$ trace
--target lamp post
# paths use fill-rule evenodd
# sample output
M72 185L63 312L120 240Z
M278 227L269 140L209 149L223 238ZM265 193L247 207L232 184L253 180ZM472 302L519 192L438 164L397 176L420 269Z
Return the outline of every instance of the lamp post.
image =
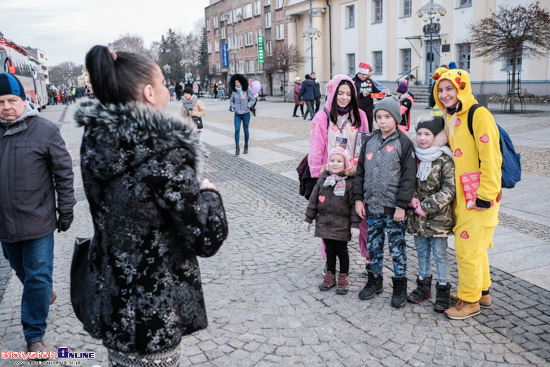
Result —
M439 22L441 18L446 15L446 9L442 6L436 3L432 0L430 2L421 7L417 12L418 17L423 19L426 24L424 25L423 30L425 35L429 35L430 42L429 63L429 74L432 75L433 73L434 49L433 42L433 37L434 33L439 35L441 27ZM432 78L428 78L430 89L432 86Z
M242 15L243 14L239 13L235 15L235 19L232 22L232 36L233 42L232 46L229 50L233 53L234 65L234 75L236 72L236 54L240 49L241 48L236 45L235 30L235 25L238 21L239 24L242 19ZM221 15L221 19L226 22L226 25L230 17L230 12L226 12Z
M309 40L310 42L310 54L311 70L314 70L313 63L313 40L316 39L320 38L322 34L321 31L313 27L312 21L313 15L312 0L309 0L310 9L309 16L309 26L306 30L302 32L302 36L306 41Z

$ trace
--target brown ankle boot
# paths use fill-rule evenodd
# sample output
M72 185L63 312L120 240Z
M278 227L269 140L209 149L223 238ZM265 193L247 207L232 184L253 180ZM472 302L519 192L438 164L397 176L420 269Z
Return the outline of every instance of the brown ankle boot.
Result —
M483 308L491 308L492 306L492 302L490 293L489 293L485 295L482 295L479 301L480 307ZM450 298L452 305L456 304L459 300L459 298L457 294L451 294Z
M335 274L328 270L324 276L323 283L319 285L319 289L322 291L327 291L336 285L336 279Z
M349 277L347 273L339 273L338 276L338 285L337 289L336 294L340 295L344 295L347 294L349 285Z
M455 306L446 310L445 313L449 318L456 320L461 320L480 314L480 306L479 302L467 302L460 299Z

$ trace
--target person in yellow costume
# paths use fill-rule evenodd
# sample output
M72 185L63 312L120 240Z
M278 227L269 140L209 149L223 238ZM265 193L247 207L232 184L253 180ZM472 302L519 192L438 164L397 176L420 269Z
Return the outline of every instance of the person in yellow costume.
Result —
M468 111L477 102L472 94L468 72L458 69L452 69L441 74L435 85L437 106L445 112L446 126L455 165L456 195L453 205L453 211L455 218L455 225L453 229L455 237L455 248L459 277L458 294L451 296L451 301L456 302L455 306L444 311L450 319L465 319L480 313L480 307L488 308L492 305L489 290L491 283L487 248L492 248L492 239L495 227L498 223L499 204L501 196L501 174L502 156L499 144L500 138L498 128L490 112L485 108L477 108L473 118L473 136L468 129ZM461 176L470 172L481 172L477 194L477 198L467 201Z

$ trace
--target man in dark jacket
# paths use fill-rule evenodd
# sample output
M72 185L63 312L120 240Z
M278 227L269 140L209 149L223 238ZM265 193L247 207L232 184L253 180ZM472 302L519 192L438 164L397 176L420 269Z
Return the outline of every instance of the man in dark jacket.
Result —
M373 113L374 107L373 98L371 97L371 93L378 93L382 92L378 89L368 75L373 71L370 65L362 62L359 65L358 71L356 75L353 79L356 88L359 104L359 108L363 110L366 115L368 120L369 132L373 132Z
M305 74L305 80L302 84L298 98L305 101L307 108L307 110L303 118L305 120L308 114L310 115L310 120L313 120L314 114L314 108L313 104L315 97L315 83L309 74Z
M314 95L314 112L316 113L318 112L320 108L321 92L320 88L320 84L316 78L316 76L315 72L311 72L310 76L312 80L315 84Z
M56 228L58 232L68 230L73 220L73 208L76 203L74 195L72 161L58 127L50 121L38 116L38 110L33 104L26 101L24 88L16 76L3 72L0 76L0 132L2 136L0 143L0 221L0 240L4 255L9 261L17 276L23 284L23 293L21 303L21 320L28 351L46 353L51 350L43 341L47 325L46 321L51 303L55 302L56 295L52 291L54 237L53 233ZM56 210L60 215L56 218Z

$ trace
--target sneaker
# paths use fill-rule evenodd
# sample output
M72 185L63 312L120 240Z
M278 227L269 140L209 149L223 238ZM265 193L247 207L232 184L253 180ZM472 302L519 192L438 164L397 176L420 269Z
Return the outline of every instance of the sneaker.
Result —
M407 301L418 304L427 299L431 298L432 294L431 293L431 288L432 278L431 276L421 280L418 276L416 282L418 287L412 291L407 297Z
M482 295L479 301L479 304L481 308L485 308L487 309L492 307L491 295L489 293L485 295ZM457 303L460 300L457 294L451 294L450 297L451 302L453 305Z
M376 278L372 272L368 272L368 281L365 287L360 291L359 296L360 300L365 300L373 298L377 294L383 293L383 276L379 274Z
M458 320L462 320L480 314L480 306L479 302L474 302L472 303L463 301L460 298L454 307L446 310L445 313L450 319Z
M348 293L349 282L349 278L348 274L344 273L339 273L338 276L338 287L336 293L336 294L340 295L344 295Z
M327 291L336 285L336 276L331 271L327 271L324 277L322 284L319 285L319 289L322 291Z

